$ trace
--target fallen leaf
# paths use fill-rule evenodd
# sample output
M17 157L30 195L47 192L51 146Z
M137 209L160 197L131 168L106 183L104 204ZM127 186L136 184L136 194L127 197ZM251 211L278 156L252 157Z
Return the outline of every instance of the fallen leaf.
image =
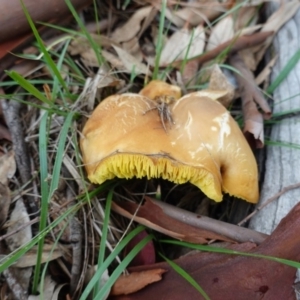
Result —
M258 18L259 14L258 13L258 9L256 5L253 5L245 7L241 7L236 11L237 17L236 15L234 25L235 31L238 31L242 29L246 29L250 27L250 28L257 23Z
M19 259L13 266L17 268L25 268L35 266L36 262L37 252L37 247L34 247L30 250ZM55 248L53 244L45 244L43 250L42 256L41 259L41 263L45 263L54 260L63 256L63 251L62 251L57 247Z
M215 48L233 38L234 34L234 22L232 16L228 16L220 20L213 28L206 47L206 51L209 51Z
M233 255L205 252L182 257L174 261L178 265L191 275L196 282L200 285L210 298L215 300L228 299L239 299L247 300L262 299L266 300L281 299L290 300L295 299L295 294L293 286L297 269L277 262L265 259L239 255ZM300 247L299 237L300 231L300 204L297 204L287 216L283 218L274 232L261 245L257 247L252 243L235 244L229 248L233 250L281 258L295 261L299 261L300 257L299 247ZM168 263L164 262L149 266L135 267L128 270L131 272L138 272L147 270L160 268L168 270L165 274L163 280L150 285L135 293L125 296L118 296L112 297L112 299L125 300L133 300L138 299L149 300L156 299L158 294L160 299L170 299L174 300L189 299L202 299L198 291L172 269Z
M111 290L111 296L121 295L123 294L125 295L136 292L140 290L146 286L150 284L161 280L162 278L162 274L166 272L166 271L167 270L158 268L159 269L155 269L139 272L133 272L128 275L121 275L118 279L113 286Z
M278 57L278 55L275 55L267 64L264 68L257 76L255 79L256 84L259 85L263 83L264 81L268 81L270 77L271 72L273 67L277 61Z
M185 23L185 21L181 18L176 15L175 14L173 9L169 9L168 6L165 11L165 16L170 22L174 24L179 28L183 27ZM157 2L152 4L159 10L161 10L161 4Z
M89 50L90 50L94 51L89 41L86 37L80 36L74 38L68 47L68 52L72 55L79 55ZM101 47L109 47L113 45L118 46L120 46L120 44L109 38L103 35L100 35L91 33L90 35L94 42Z
M7 231L7 235L11 232L13 232L17 229L21 228L22 226L30 221L28 214L22 199L18 199L20 200L17 200L14 208L10 216L9 225ZM23 226L25 227L6 239L6 242L10 250L13 251L25 244L31 240L32 236L31 228L27 226Z
M145 202L140 207L138 204L127 201L122 202L118 202L114 201L112 204L112 209L116 212L124 216L148 227L172 237L180 240L202 244L207 243L210 239L226 241L233 241L228 238L213 232L206 230L197 228L179 221L165 214L163 210L158 206L153 203L148 197L145 197Z
M238 54L230 56L229 61L231 65L239 71L239 74L235 74L237 79L241 95L243 112L244 118L244 132L246 132L246 136L250 142L251 145L255 144L256 147L259 148L263 147L264 143L263 118L261 114L258 110L256 104L258 104L263 111L266 119L270 118L272 113L268 103L265 99L262 93L254 81L254 77L251 71L247 68L245 64Z
M4 184L5 186L8 182L8 178L12 178L14 175L16 171L16 164L13 150L9 152L0 156L0 183Z
M165 65L170 63L176 60L181 60L188 59L203 53L205 42L205 34L203 26L199 26L194 29L196 30L191 31L186 28L177 31L172 35L163 48L160 61L160 65Z
M274 32L261 32L259 33L255 33L251 35L245 36L235 37L224 43L223 43L216 48L201 55L194 58L193 60L196 60L200 65L205 63L212 59L214 59L221 53L226 49L229 49L228 55L233 54L243 49L244 49L256 46L262 43L266 40L267 37L271 36ZM182 64L182 60L178 60L172 64L175 68L179 68Z
M129 54L134 56L137 61L142 62L143 59L143 55L141 50L140 47L139 43L138 38L134 37L134 38L127 42L124 42L122 45L124 50L128 52Z
M264 122L262 114L258 111L256 106L254 102L252 101L248 101L250 102L244 102L243 105L243 110L244 124L243 131L248 142L251 146L252 149L259 148L263 148L264 144Z
M141 28L141 22L149 15L150 15L153 8L152 6L146 6L148 7L144 7L137 10L125 24L115 30L112 35L112 39L119 43L131 40L133 38L138 34Z
M24 228L18 231L17 230L30 221L29 217L22 198L16 201L14 209L12 210L8 224L7 234L14 233L5 239L7 246L11 252L25 245L31 241L32 237L31 226L24 226ZM32 274L32 267L26 267L18 270L18 272L15 272L15 278L19 284L23 287L23 289L27 291L29 287L30 283L30 279Z
M123 49L119 47L113 46L113 47L116 51L125 68L127 73L144 74L151 75L151 71L149 69L146 65L142 63L132 55Z
M269 37L261 47L257 47L254 51L256 52L255 57L256 55L256 60L257 64L260 62L265 53L265 52L270 45L272 41L273 37L280 28L289 20L294 16L299 9L300 7L300 2L297 0L293 0L291 1L285 1L281 2L279 9L272 14L265 23L261 31L264 32L272 30L274 32L272 36Z
M110 64L111 62L112 66L116 68L121 71L126 72L126 69L122 61L118 57L111 53L107 51L103 50L102 49L102 54L106 61L107 60Z
M176 11L175 10L175 15L179 17L193 26L197 26L197 25L205 23L209 23L210 21L215 19L228 9L227 8L228 4L226 2L222 3L218 1L206 1L206 3L202 4L203 3L198 3L194 2L189 2L186 4L190 4L190 7L185 7Z
M240 51L239 50L239 54L243 60L245 64L249 70L254 71L256 70L256 61L255 56L252 49L250 48L248 49L244 49Z
M212 68L208 89L213 90L219 91L221 90L226 92L224 96L218 98L217 101L219 101L223 106L227 108L231 103L234 97L235 88L220 68L219 65L215 64Z

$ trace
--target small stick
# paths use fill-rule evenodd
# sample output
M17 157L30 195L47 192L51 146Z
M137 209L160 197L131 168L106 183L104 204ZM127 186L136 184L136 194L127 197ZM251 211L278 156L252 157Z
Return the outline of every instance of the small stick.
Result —
M20 173L21 181L23 185L28 184L32 178L30 161L30 157L25 140L24 136L23 127L20 120L20 115L21 103L14 101L8 101L4 99L1 99L1 103L3 111L4 116L8 127L12 137L12 140L15 153L15 157L19 173ZM35 198L31 196L27 196L24 203L27 203L30 209L30 213L37 213L38 209ZM0 93L4 94L3 89Z
M284 187L282 190L271 197L264 203L258 207L250 214L236 225L240 226L242 225L246 222L258 212L270 203L277 199L278 198L285 193L293 189L300 188L300 182L298 183Z
M211 218L193 213L179 208L161 201L157 201L147 196L145 196L146 201L150 201L161 208L166 215L174 219L184 223L204 230L208 230L238 242L246 242L250 241L255 243L259 245L268 237L268 235L246 228L216 220ZM112 204L112 210L128 218L128 216L118 209L118 205L114 201ZM144 225L148 226L147 220L142 218L145 221ZM131 215L132 220L136 220L135 216Z

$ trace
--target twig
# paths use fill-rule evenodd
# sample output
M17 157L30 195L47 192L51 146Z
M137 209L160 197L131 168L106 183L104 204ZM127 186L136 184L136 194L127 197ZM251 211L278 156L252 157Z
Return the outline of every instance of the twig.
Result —
M236 225L240 226L242 225L246 222L258 212L270 203L277 199L278 198L285 193L291 190L298 188L300 188L300 182L298 183L284 187L282 190L271 197L265 202L254 210L254 211L241 221Z
M15 157L18 169L21 179L23 185L24 185L31 181L32 176L31 173L30 162L30 158L26 143L24 138L23 129L20 119L20 113L21 103L14 101L8 101L2 98L1 103L4 115L6 122L11 134L12 138L13 145L15 153ZM27 196L26 199L30 209L30 213L37 213L38 209L34 197L30 196Z
M72 257L71 277L70 284L70 293L73 298L78 288L78 284L80 279L80 274L81 276L83 262L82 260L83 256L82 251L82 247L83 235L82 226L77 217L77 215L72 215L70 222L70 239L72 246L72 252L73 250ZM74 204L74 194L75 186L74 182L67 182L66 194L66 198L69 203L68 207L72 207ZM68 170L64 167L62 171L65 178L72 177Z
M199 228L212 231L225 236L229 238L233 239L239 242L246 242L250 241L259 244L263 242L268 235L260 233L250 229L242 227L220 221L204 216L193 213L168 204L158 200L151 199L151 201L160 206L167 215L185 223Z
M207 230L217 234L222 235L232 240L239 242L246 242L250 241L260 245L265 239L268 235L257 232L250 229L241 227L231 224L216 220L187 211L160 201L157 201L149 197L145 196L145 199L152 202L156 205L160 207L166 215L174 219L184 223L198 228L203 230ZM112 204L112 210L121 213L120 211L116 211L116 206L114 202ZM131 217L134 219L134 216ZM126 215L123 216L127 217Z
M274 31L268 31L264 32L260 32L245 36L235 37L228 41L222 44L210 51L195 57L188 61L196 61L200 64L204 63L215 58L225 50L228 48L228 55L235 53L241 50L253 47L258 45L264 42L266 38L272 35ZM175 61L172 65L177 68L181 66L182 62L181 60L179 61Z

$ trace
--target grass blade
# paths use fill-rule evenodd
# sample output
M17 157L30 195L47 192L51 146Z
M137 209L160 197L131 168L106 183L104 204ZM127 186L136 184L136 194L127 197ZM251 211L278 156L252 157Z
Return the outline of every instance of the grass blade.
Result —
M160 256L162 256L167 263L184 279L194 287L202 296L205 300L210 300L209 296L206 293L199 284L195 281L193 277L192 277L183 269L178 265L172 261L170 260L162 254L160 252Z
M14 80L22 87L32 95L43 102L47 104L51 107L53 106L53 102L51 101L45 96L37 89L27 80L15 71L7 72L7 74Z
M74 112L70 112L65 120L64 124L60 133L59 143L58 144L57 153L54 165L52 174L52 178L49 193L49 197L47 202L49 202L55 190L57 189L59 181L63 157L64 153L64 149L68 133L71 126L74 115Z
M111 275L109 279L101 289L94 299L105 299L104 297L109 293L110 289L125 269L136 255L145 247L147 243L153 239L153 236L149 235L144 238L129 252L121 263L114 271Z
M48 116L49 116L48 112L45 112L41 120L39 134L39 146L40 168L41 190L41 211L39 227L40 232L45 229L47 220L48 212L48 204L49 188L47 180L48 174L47 150L48 140L47 128L48 122ZM34 273L33 286L32 288L33 294L37 294L40 272L41 264L43 248L44 244L44 236L39 240L38 247L37 258Z
M66 3L68 7L76 21L82 31L89 42L95 53L99 66L101 66L102 65L104 61L102 56L101 53L101 47L98 45L96 43L93 39L90 34L87 30L77 13L72 4L70 0L65 0Z
M20 0L24 13L33 33L41 50L44 55L44 57L48 67L49 67L57 78L68 95L69 93L68 88L63 79L56 65L52 59L45 46L33 22L25 5L23 0Z
M268 88L266 92L268 93L266 94L272 94L274 91L280 84L288 75L290 72L295 66L299 60L300 58L300 50L298 50L292 57L288 62L286 66L282 69L279 75L272 83Z
M146 227L139 225L132 231L123 239L109 256L105 259L103 263L97 270L95 274L86 287L82 294L80 298L80 300L84 300L86 299L93 288L99 281L101 278L104 272L117 256L125 247L133 237L134 237L145 229L145 228Z
M213 252L218 253L233 255L247 256L257 258L265 259L273 261L297 268L300 268L300 263L293 261L285 259L270 256L252 253L251 253L236 251L224 248L212 247L213 246L198 245L190 243L177 241L169 240L161 240L161 242L171 244L179 245L193 249L209 252Z

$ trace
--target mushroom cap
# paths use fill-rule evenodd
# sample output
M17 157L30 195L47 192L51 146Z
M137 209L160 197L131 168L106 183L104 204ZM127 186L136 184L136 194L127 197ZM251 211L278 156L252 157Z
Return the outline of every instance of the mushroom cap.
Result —
M217 201L222 201L222 191L256 204L258 197L258 181L256 160L249 146L237 124L226 109L216 101L201 92L194 92L179 99L169 107L175 124L167 124L167 131L163 127L160 116L155 108L157 104L152 100L142 95L130 93L110 96L101 102L85 125L80 142L84 164L90 181L100 184L107 180L115 177L124 178L162 178L179 184L190 182L200 188L208 197Z
M181 97L181 89L177 86L168 84L168 83L158 80L151 80L139 93L139 94L149 98L150 99L154 100L158 97L167 95L168 96L172 97L177 100Z

